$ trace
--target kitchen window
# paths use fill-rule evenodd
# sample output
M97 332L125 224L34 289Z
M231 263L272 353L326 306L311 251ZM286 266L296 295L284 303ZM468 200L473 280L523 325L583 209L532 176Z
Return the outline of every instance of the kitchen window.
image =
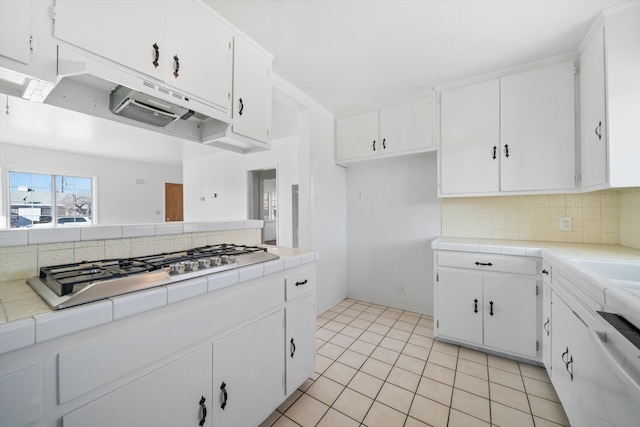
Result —
M56 175L9 171L10 201L10 228L52 227L57 226L80 225L88 225L92 223L93 209L93 178L64 175Z

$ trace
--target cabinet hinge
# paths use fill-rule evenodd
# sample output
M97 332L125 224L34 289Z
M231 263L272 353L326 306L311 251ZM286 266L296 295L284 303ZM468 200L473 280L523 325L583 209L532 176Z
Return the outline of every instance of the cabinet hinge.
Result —
M52 21L55 21L56 19L56 9L57 8L53 7L51 9L51 17Z
M536 352L539 351L540 348L539 341L536 341Z
M228 48L230 51L232 47L232 43L230 40L228 44Z
M573 68L573 73L574 75L577 74L577 68L575 65Z
M574 174L574 182L577 182L578 180L578 174Z
M437 320L436 323L436 328L439 328L439 320Z
M33 36L30 36L29 39L29 48L30 52L33 52L34 50L34 40Z
M539 294L539 288L536 284L536 296L540 295Z
M436 282L439 282L439 273L437 273L436 276Z

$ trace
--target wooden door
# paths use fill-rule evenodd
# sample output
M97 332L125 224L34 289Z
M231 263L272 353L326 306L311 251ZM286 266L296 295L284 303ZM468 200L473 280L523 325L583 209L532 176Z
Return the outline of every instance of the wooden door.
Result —
M184 217L183 212L183 184L165 183L165 213L166 221L183 221Z

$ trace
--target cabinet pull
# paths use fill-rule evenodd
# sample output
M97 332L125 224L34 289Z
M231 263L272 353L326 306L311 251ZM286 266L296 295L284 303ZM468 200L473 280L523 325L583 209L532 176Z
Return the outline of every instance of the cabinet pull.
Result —
M174 60L174 71L173 75L177 78L179 77L179 71L180 67L179 58L176 54L173 58Z
M239 98L239 109L238 114L241 116L243 113L243 109L244 107L242 98Z
M376 151L376 141L374 140L372 145L373 151Z
M542 274L549 275L549 271L548 271L545 269L543 269L542 272Z
M475 262L475 265L480 266L492 266L493 264L489 262L490 263L487 263Z
M569 360L566 363L566 367L567 371L570 375L571 381L573 381L573 356L571 355Z
M474 299L474 313L478 313L478 299Z
M220 408L224 410L226 406L228 398L228 395L226 389L226 385L223 381L220 388L220 389L222 392L222 396L223 400Z
M493 153L492 157L495 161L496 158L497 152L497 146L493 146Z
M202 414L202 416L199 422L199 426L201 426L202 427L205 423L207 414L207 410L205 404L206 399L204 398L206 397L202 396L199 402L200 407Z
M308 283L308 279L303 280L305 281L300 282L296 282L295 284L296 288L297 286L301 286L306 284Z
M508 144L505 144L505 157L508 158L509 156L509 150L508 146L509 148Z
M548 337L550 334L550 330L549 332L548 326L550 322L550 321L549 317L545 323L544 322L543 328L547 334Z
M294 342L294 338L291 338L290 342L291 346L291 352L290 357L293 358L296 350L296 347Z
M159 61L158 63L159 57L159 47L156 42L155 44L154 42L153 46L152 46L155 52L154 55L154 60L152 63L156 69L159 65Z
M383 150L386 149L386 138L383 138L382 144L383 148Z
M595 129L595 133L598 137L599 141L600 140L602 139L601 130L601 126L602 122L600 120L599 123L597 127Z
M490 316L493 316L494 314L493 309L493 305L494 305L493 301L490 301L490 314L489 312Z
M565 365L567 364L567 360L565 360L565 356L568 355L569 349L568 351L568 346L565 351L565 352L562 353L561 357L562 361L566 364Z

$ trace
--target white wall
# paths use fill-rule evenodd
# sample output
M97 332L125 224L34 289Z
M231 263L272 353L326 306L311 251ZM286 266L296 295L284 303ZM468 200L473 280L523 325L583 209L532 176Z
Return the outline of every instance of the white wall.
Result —
M95 214L100 224L158 223L164 221L164 182L182 183L182 167L152 164L105 158L10 144L0 143L0 165L3 171L0 184L4 191L9 170L55 174L61 174L94 177L96 196ZM2 226L7 225L6 212L0 212ZM136 184L136 180L143 180L144 184Z
M244 155L226 151L217 152L209 155L183 161L185 221L196 221L200 220L217 221L244 219L248 218L248 172L253 170L277 168L277 187L279 209L278 232L278 246L292 246L292 184L299 184L298 153L298 136L272 141L271 150ZM217 198L211 198L212 193L217 193Z
M436 153L432 152L384 159L378 159L350 164L347 170L347 292L349 297L427 314L433 314L433 252L430 247L431 241L440 236L440 203L437 197L436 178Z

